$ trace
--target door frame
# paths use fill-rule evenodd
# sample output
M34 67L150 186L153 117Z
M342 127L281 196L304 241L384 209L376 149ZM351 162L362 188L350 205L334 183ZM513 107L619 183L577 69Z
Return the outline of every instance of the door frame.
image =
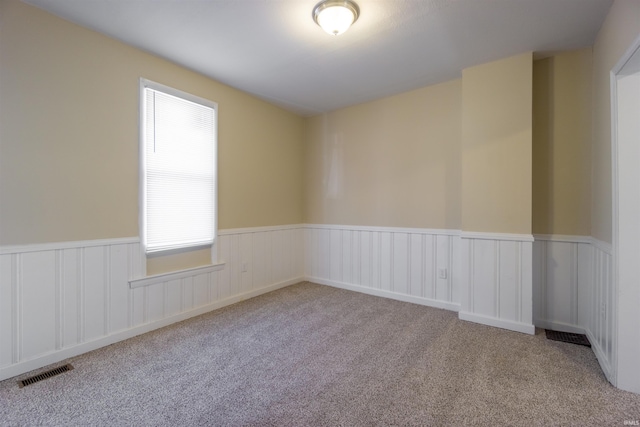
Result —
M640 58L640 36L638 36L610 72L611 116L612 204L613 270L612 284L613 288L613 315L614 327L612 343L614 349L613 372L613 385L625 390L640 393L640 329L636 325L640 324L640 168L640 121L633 125L620 110L620 102L624 95L619 96L618 89L622 78L627 77L625 69L631 58ZM637 71L637 80L640 88L640 71ZM636 86L635 73L630 77L634 79L632 85ZM627 79L622 86L629 84ZM628 132L632 134L630 138Z

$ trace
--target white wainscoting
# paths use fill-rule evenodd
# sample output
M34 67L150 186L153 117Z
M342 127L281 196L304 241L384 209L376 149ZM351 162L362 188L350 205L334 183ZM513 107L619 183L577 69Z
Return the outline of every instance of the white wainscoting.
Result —
M534 324L540 328L577 333L585 333L585 323L589 312L587 294L589 288L587 284L591 282L592 251L590 238L577 236L561 236L535 235L533 250L534 268L533 272L534 294Z
M458 274L459 231L331 225L310 225L305 225L305 256L304 269L307 280L317 283L389 298L456 311L459 311L459 281Z
M593 239L592 244L592 261L589 288L586 304L591 308L585 319L585 330L604 373L611 382L615 382L617 342L616 327L617 317L613 281L612 256L613 252L610 244Z
M218 257L226 262L226 269L220 273L220 279L228 283L231 288L229 292L238 294L249 293L253 296L304 280L303 267L304 236L302 225L260 227L236 229L219 230L219 238Z
M539 327L586 333L605 374L611 381L615 366L615 303L612 284L612 247L589 237L559 236L537 236L534 244L528 236L479 233L462 233L457 230L439 230L328 225L294 225L287 226L221 230L218 239L218 258L226 264L223 269L198 270L172 278L156 278L130 286L128 281L144 277L145 261L137 238L70 242L0 248L0 380L4 379L221 307L304 280L390 298L457 311L461 319L533 334L533 319Z
M478 233L462 232L461 259L462 272L461 307L459 318L461 319L530 334L535 334L532 316L532 236L492 233Z
M303 277L303 232L301 226L284 226L219 231L218 258L227 264L222 269L204 273L198 272L171 280L156 278L151 285L131 288L128 280L144 277L144 259L138 238L71 242L13 247L0 247L0 380L8 378L196 315L301 281Z
M612 282L612 250L611 245L589 237L579 236L545 235L536 235L534 246L534 322L536 326L547 329L586 334L605 374L611 382L615 367L615 304Z

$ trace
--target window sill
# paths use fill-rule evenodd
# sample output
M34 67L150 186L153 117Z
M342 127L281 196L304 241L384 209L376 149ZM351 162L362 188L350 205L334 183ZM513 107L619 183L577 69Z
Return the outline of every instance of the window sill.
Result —
M215 264L165 273L129 280L129 285L131 289L148 286L169 281L202 274L205 274L221 270L225 268L225 262L221 262Z

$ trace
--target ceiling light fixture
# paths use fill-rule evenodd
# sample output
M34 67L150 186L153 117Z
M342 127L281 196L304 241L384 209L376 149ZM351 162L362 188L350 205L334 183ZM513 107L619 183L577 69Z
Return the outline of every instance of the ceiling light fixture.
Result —
M357 4L350 0L323 0L314 7L312 15L315 22L327 33L333 35L338 35L346 31L359 17L359 8Z

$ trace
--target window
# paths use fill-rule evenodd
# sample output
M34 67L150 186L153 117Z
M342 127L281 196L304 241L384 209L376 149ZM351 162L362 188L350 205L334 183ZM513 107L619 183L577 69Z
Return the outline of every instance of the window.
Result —
M141 78L141 214L142 242L147 253L213 244L216 232L216 174L217 130L217 104Z

